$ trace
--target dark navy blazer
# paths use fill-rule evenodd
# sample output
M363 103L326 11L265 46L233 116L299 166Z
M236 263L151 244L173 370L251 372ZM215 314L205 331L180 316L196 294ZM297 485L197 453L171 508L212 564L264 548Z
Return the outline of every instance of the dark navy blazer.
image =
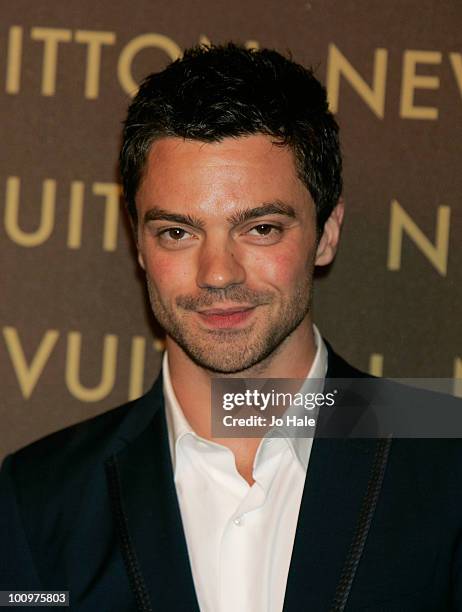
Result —
M49 436L7 457L0 473L0 590L70 590L71 609L81 612L127 612L131 611L190 612L199 611L173 478L160 376L151 390L140 399ZM326 439L315 437L297 527L284 604L284 612L364 611L385 612L425 612L462 611L462 440L359 439ZM329 348L327 377L332 378L361 378L367 376L347 364Z

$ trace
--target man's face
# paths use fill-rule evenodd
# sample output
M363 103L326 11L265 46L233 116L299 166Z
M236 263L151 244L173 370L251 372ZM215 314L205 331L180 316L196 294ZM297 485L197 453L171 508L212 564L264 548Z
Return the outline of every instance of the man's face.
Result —
M217 144L176 138L165 138L154 143L147 159L144 176L137 195L139 260L146 273L151 304L154 314L167 333L167 341L176 343L194 362L211 371L223 373L237 373L260 363L297 335L297 331L310 324L311 283L316 255L316 224L315 207L308 191L297 176L293 154L289 148L272 144L271 138L263 135L254 135L246 137L227 138Z

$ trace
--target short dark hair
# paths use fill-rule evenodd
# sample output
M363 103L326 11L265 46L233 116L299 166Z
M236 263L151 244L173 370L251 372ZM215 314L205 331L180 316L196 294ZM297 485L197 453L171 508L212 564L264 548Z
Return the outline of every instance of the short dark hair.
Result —
M169 64L163 71L149 75L142 83L138 92L129 107L124 127L120 163L125 198L130 215L136 224L137 217L135 201L150 147L155 140L164 137L176 137L216 143L224 138L260 134L272 136L277 144L290 146L294 152L298 175L309 191L316 207L317 227L320 232L340 196L342 189L342 162L336 121L329 109L325 89L310 70L270 49L249 49L233 43L218 46L197 46L187 50L181 58Z

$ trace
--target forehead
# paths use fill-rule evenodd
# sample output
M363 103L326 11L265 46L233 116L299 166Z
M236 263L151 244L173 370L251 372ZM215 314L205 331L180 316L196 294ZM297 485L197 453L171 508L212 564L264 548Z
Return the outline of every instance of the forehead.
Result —
M207 143L200 141L169 137L154 142L147 157L143 178L138 192L137 203L142 210L151 205L187 208L196 206L206 208L213 204L222 210L237 205L249 205L278 199L293 204L298 200L306 201L310 196L297 174L294 155L290 147L277 145L271 137L259 134L235 138L226 138L219 142Z

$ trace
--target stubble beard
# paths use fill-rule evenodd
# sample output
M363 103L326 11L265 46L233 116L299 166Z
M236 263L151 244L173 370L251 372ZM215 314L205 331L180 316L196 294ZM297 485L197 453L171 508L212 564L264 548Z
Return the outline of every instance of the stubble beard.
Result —
M199 297L181 296L176 298L177 309L165 304L148 277L147 285L151 308L158 322L169 336L177 343L193 362L212 373L223 374L236 374L250 369L258 368L258 364L267 364L310 312L312 291L311 275L307 274L305 281L299 285L292 295L282 300L276 312L271 309L271 304L276 302L276 294L252 292L242 287L220 290L205 290ZM257 309L270 310L271 314L265 318L264 327L255 320L247 328L234 330L208 330L191 323L191 315L200 304L201 307L227 301L257 304ZM249 295L253 296L253 301L249 301Z

